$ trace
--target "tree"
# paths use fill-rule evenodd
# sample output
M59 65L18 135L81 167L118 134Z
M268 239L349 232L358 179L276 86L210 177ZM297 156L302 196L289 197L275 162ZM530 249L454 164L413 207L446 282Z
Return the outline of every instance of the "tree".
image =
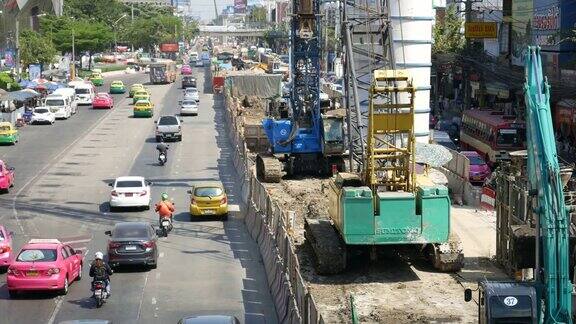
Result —
M20 52L19 56L24 66L27 66L34 63L47 64L53 63L57 52L52 43L48 38L31 30L25 30L20 33Z
M282 52L282 46L286 46L289 44L288 39L289 36L287 31L285 29L277 28L272 28L265 31L264 35L264 39L268 47L270 47L274 52L278 53Z
M432 48L433 54L452 53L459 53L464 49L466 42L465 38L462 32L463 20L462 18L458 13L454 5L450 5L447 9L445 14L444 19L437 21L433 29L433 36L434 42Z
M64 15L68 17L72 17L78 20L95 20L103 23L109 26L123 15L129 13L129 8L121 2L117 0L66 0L64 3Z
M267 9L261 6L257 6L253 8L248 16L248 21L251 22L262 23L266 23L268 14Z

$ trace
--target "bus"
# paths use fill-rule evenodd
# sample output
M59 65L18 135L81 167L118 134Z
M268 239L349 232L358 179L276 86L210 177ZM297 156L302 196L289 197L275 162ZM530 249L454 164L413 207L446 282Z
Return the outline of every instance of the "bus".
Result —
M475 150L483 157L489 165L493 166L501 162L510 160L510 152L525 149L526 131L526 127L525 122L519 120L514 116L506 116L502 111L488 110L468 110L463 112L462 125L460 131L460 145L462 150Z
M152 84L169 83L175 82L177 73L175 61L167 60L169 61L165 61L157 62L150 64L150 81Z

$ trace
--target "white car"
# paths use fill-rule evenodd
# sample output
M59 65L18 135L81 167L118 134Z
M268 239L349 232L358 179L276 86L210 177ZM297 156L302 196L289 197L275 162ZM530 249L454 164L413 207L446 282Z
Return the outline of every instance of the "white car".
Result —
M203 67L204 65L204 63L202 59L198 59L195 64L195 67Z
M198 105L196 101L197 100L189 99L185 99L185 100L181 102L180 114L181 116L186 115L198 115Z
M54 114L56 119L67 119L71 117L72 113L70 98L65 96L52 94L48 95L44 101L44 106L49 107L50 111Z
M54 124L56 118L54 113L50 111L49 107L42 106L40 107L35 107L33 110L31 119L30 123L33 124Z
M186 88L184 91L184 100L188 99L193 100L194 100L197 102L201 101L200 100L199 93L197 89L195 88L189 87L191 88Z
M151 196L150 182L146 181L144 177L136 176L126 176L117 178L114 182L110 184L112 188L109 204L110 204L110 211L123 207L142 207L147 210L150 208Z

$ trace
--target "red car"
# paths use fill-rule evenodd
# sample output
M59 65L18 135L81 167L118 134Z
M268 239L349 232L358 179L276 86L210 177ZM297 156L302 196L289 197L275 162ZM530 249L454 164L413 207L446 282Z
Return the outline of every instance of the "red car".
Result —
M0 190L6 192L6 194L9 190L9 188L13 187L14 183L15 175L14 168L12 167L8 167L1 159L0 162Z
M67 294L71 282L82 279L83 255L82 251L73 249L68 245L61 242L55 239L33 239L23 246L17 257L13 260L8 269L6 281L10 297L15 297L19 291L34 291L39 290L58 291L62 294Z
M112 109L114 104L114 102L112 96L107 93L98 93L93 100L92 105L93 105L93 109L102 109L100 108L107 109Z
M469 181L472 183L479 183L484 182L491 172L490 168L481 156L475 151L464 151L460 152L470 160L469 172Z
M192 68L188 65L183 65L181 68L181 74L184 75L192 75Z
M10 261L12 254L12 239L13 233L8 231L4 226L0 225L0 267L4 268L5 267L9 266Z

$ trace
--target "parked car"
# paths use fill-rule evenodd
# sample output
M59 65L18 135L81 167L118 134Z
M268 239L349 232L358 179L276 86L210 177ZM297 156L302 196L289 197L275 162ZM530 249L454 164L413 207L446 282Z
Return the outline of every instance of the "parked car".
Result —
M166 115L160 117L156 123L156 141L159 142L162 140L173 140L182 141L182 131L181 124L182 120L180 120L177 116L171 115Z
M180 108L180 114L181 116L188 115L194 115L194 116L198 115L198 104L195 100L187 99L185 100L180 102L181 107Z
M8 144L12 144L12 145L16 144L19 140L19 133L15 126L11 123L9 122L0 122L0 143Z
M114 105L114 102L112 96L106 93L98 93L94 99L92 105L94 110L95 109L101 109L103 108L108 109L112 109Z
M49 107L42 106L40 107L35 107L33 110L30 123L33 124L54 124L56 118L53 112L50 111Z
M0 267L4 268L9 266L12 257L13 245L12 247L13 241L13 232L7 230L4 226L0 225Z
M184 91L184 99L191 99L196 101L199 102L200 100L198 89L194 87L189 87L191 88L186 88Z
M183 65L181 68L181 74L184 75L191 75L192 73L192 69L190 65Z
M6 193L8 192L10 188L14 186L15 174L15 170L13 167L9 167L4 161L0 160L0 191L2 191Z
M111 267L116 267L121 265L134 264L146 265L156 269L157 265L158 257L157 237L155 229L149 223L143 222L121 222L114 226L113 230L104 232L110 237L108 244L108 262Z
M475 151L462 151L461 153L467 157L470 161L469 174L469 181L472 183L478 182L482 183L489 177L491 172L490 168L483 158Z
M8 268L6 283L10 297L15 298L18 292L24 291L37 290L58 291L64 295L68 293L70 283L76 280L81 280L82 276L82 269L84 260L82 251L73 249L68 245L61 242L55 239L33 239L26 243L22 248L18 255Z
M110 84L110 88L109 92L112 94L122 94L126 92L126 90L125 86L123 82L119 80L115 80Z
M218 181L214 181L212 182L203 182L195 184L193 186L188 192L190 195L190 208L191 220L199 216L221 216L223 220L227 220L228 214L228 200L226 192L222 183Z
M151 196L150 182L146 181L144 177L136 176L124 176L116 179L114 182L109 184L112 188L109 202L111 211L121 207L142 207L147 210L150 208Z

